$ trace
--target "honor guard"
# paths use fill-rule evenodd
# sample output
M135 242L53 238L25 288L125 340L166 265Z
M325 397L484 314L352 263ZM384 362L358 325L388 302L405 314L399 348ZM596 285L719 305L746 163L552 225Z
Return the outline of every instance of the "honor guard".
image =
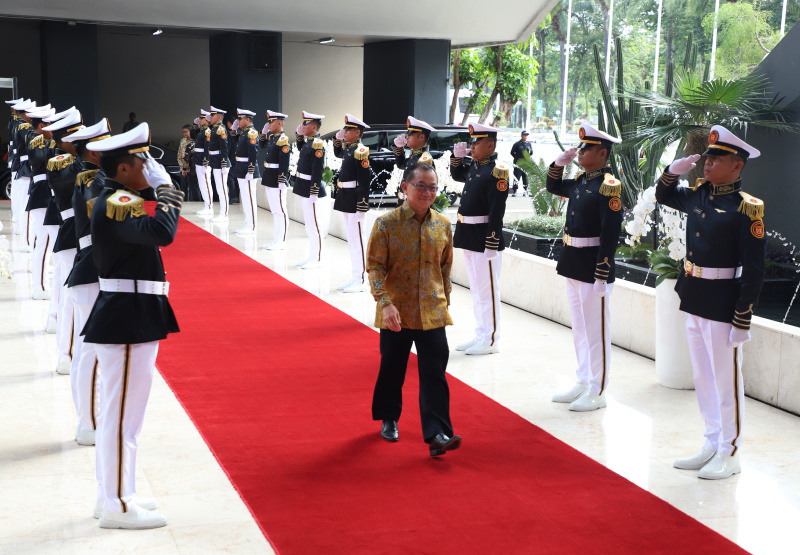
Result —
M584 412L606 407L604 392L609 382L611 341L609 299L615 277L614 257L618 244L622 221L621 182L613 176L607 162L613 145L621 140L585 124L579 130L580 145L562 153L549 168L546 187L549 192L569 199L561 253L557 265L557 273L567 278L567 294L572 323L573 337L578 364L576 385L566 392L553 396L553 402L570 403L569 410ZM577 156L579 165L585 170L574 179L563 179L564 168Z
M354 293L367 290L366 275L365 244L367 238L364 229L364 220L369 207L369 192L372 175L369 160L369 148L360 143L364 129L369 129L368 125L350 114L346 114L344 127L338 132L334 141L334 155L342 159L342 164L339 172L334 209L343 213L346 228L352 268L351 279L336 288L346 293Z
M31 178L31 172L28 162L27 137L32 131L29 117L26 112L37 109L36 102L26 102L21 106L17 104L20 120L15 129L13 139L17 149L17 154L14 159L11 169L12 185L12 198L16 187L16 200L18 225L17 229L22 239L21 252L32 252L32 238L30 234L28 218L24 213L24 209L27 204Z
M455 145L450 164L451 175L456 181L465 182L454 237L454 247L463 248L476 321L475 338L457 346L455 350L464 351L469 355L483 355L497 352L500 335L500 298L499 283L502 264L501 252L505 247L502 229L508 191L510 168L507 164L498 162L496 152L497 128L475 124L469 126L472 143L472 157L467 159L467 144L462 142Z
M211 220L215 222L228 222L229 201L227 179L230 166L228 154L228 131L222 122L226 111L211 106L208 115L210 127L206 129L206 143L208 162L209 167L213 175L215 185L220 204L220 213Z
M210 113L205 110L201 109L198 124L198 130L195 142L195 148L193 156L198 180L198 184L204 204L204 208L196 212L198 216L213 216L213 192L207 154L208 139L210 135L207 119Z
M322 178L325 162L324 142L318 136L322 120L325 116L302 111L302 122L296 130L297 147L300 151L295 178L293 193L301 197L301 201L304 217L304 222L309 240L309 257L296 265L303 269L310 269L319 267L322 257L322 236L320 232L316 203L318 199L326 196L326 191Z
M8 134L9 140L7 160L7 165L9 169L13 168L17 154L17 146L14 141L15 134L17 125L24 120L18 114L17 105L23 105L31 100L23 98L5 101L10 109L10 116L8 126ZM22 202L17 198L19 191L14 188L14 176L12 171L12 192L10 200L12 204L12 223L19 223L20 207L17 205Z
M100 171L100 152L88 149L88 144L106 139L111 136L107 119L103 118L100 122L64 137L63 142L72 144L82 164L82 170L77 176L71 192L75 235L78 248L68 280L66 297L72 300L75 323L75 343L70 371L73 399L76 409L78 420L75 438L79 445L95 445L98 372L98 366L95 345L84 341L80 332L85 325L99 292L97 268L94 263L90 227L90 210L104 185L104 177Z
M64 286L71 270L77 250L77 240L75 235L74 214L72 207L72 197L77 176L82 170L83 165L72 144L63 138L83 127L80 111L74 111L69 116L43 129L51 132L56 145L52 157L47 164L47 180L56 202L62 222L58 230L53 249L54 272L51 296L57 297L57 324L56 341L59 354L57 369L58 374L69 374L74 350L75 335L74 322L74 302Z
M33 285L32 298L38 300L50 299L50 292L45 288L46 267L47 255L53 252L47 231L43 225L45 215L51 194L47 181L46 166L55 145L50 132L42 131L45 125L44 118L54 115L56 111L53 108L39 112L30 112L32 131L28 136L27 149L32 176L27 204L25 208L29 225L29 232L32 238L33 254L31 265L31 271L33 275Z
M265 185L268 204L273 217L274 235L272 242L262 247L267 250L285 250L288 218L286 214L284 190L288 187L289 173L290 151L289 140L284 132L284 121L287 115L267 109L267 123L262 130L259 142L260 148L266 151L264 158L264 169L262 177L262 184Z
M256 226L257 222L256 213L257 209L256 188L256 179L260 177L260 172L257 165L258 147L258 132L253 126L253 119L256 113L242 108L237 110L238 134L237 146L235 158L234 174L238 182L242 206L245 218L245 223L244 227L237 229L236 233L242 235L253 235L257 233Z
M394 145L392 149L394 153L396 166L402 170L419 162L427 163L433 165L433 158L426 149L431 133L436 130L424 121L416 119L412 116L408 116L407 121L407 133L404 135L400 135L394 139ZM405 148L410 148L410 153L407 158Z
M176 233L184 193L172 188L169 173L149 156L149 125L142 123L126 133L90 143L86 148L101 152L101 167L106 176L104 188L95 201L91 213L91 234L94 260L99 274L99 294L83 331L85 342L94 343L100 372L101 404L96 433L96 457L99 480L99 495L95 510L102 528L145 529L163 526L168 522L163 515L149 510L155 508L155 502L135 497L135 467L137 444L151 387L159 341L180 330L167 298L168 286L159 247L172 243ZM140 193L149 188L155 190L157 204L153 218L146 214Z
M740 174L748 160L759 156L760 152L723 127L716 125L711 128L702 178L692 187L678 187L678 177L694 168L701 155L694 155L674 161L659 179L656 190L657 201L687 214L685 271L679 275L675 289L680 297L680 310L687 313L686 327L696 393L705 426L705 442L701 450L693 456L675 460L674 467L699 471L699 478L723 479L742 471L738 455L741 444L744 406L744 388L742 372L742 345L750 339L750 324L765 273L764 202L743 191Z

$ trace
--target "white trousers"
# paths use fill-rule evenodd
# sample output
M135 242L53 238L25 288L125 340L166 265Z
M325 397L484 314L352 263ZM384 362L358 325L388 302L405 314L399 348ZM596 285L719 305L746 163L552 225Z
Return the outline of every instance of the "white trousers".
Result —
M301 197L301 204L304 216L304 222L309 240L309 252L308 261L321 261L322 253L322 239L319 227L319 221L316 209L316 203L309 198Z
M51 294L59 288L56 341L60 358L66 356L72 359L76 334L74 318L74 310L75 300L70 288L63 285L71 270L77 249L67 249L53 254L54 266L54 282Z
M53 262L53 271L51 285L51 294L50 303L48 311L48 317L57 318L59 295L62 289L56 286L60 283L62 284L66 278L59 281L56 275L57 268L55 254L50 258ZM59 227L58 225L44 225L45 230L47 231L49 242L49 248L51 253L56 239Z
M99 404L97 396L98 370L98 360L96 355L95 344L85 342L81 333L87 321L99 293L99 283L72 286L69 290L74 300L75 322L75 344L70 373L73 399L76 409L79 426L83 429L92 430L96 429L97 411Z
M228 216L229 202L229 198L227 180L229 168L225 168L221 169L213 169L213 175L217 193L219 198L220 206L220 215Z
M567 294L572 323L573 338L578 364L577 372L578 381L589 384L592 394L603 394L609 382L611 345L610 318L610 297L614 284L608 284L606 295L601 298L594 293L594 284L567 278Z
M47 230L43 224L46 212L46 208L39 208L27 212L27 216L30 220L31 233L33 237L33 253L31 263L31 271L33 275L33 288L34 292L42 292L46 289L45 285L47 256L52 254L53 245L51 241Z
M287 223L287 218L285 206L286 193L284 189L270 187L266 187L266 192L269 208L273 216L274 234L274 243L282 243L286 241Z
M255 180L239 178L237 179L239 187L239 194L241 203L245 218L245 227L254 230L256 229L256 212L257 208L256 197L256 184Z
M365 243L366 237L363 220L356 220L357 213L343 213L346 229L348 242L350 253L352 269L351 275L355 283L364 284L366 275L365 258Z
M476 321L475 336L485 345L496 345L500 338L500 296L499 283L502 265L502 252L492 260L488 260L482 252L464 250L465 262L471 294L473 301L473 308Z
M99 365L102 403L100 407L96 436L96 459L99 478L99 491L105 503L104 509L117 513L127 512L129 504L136 493L135 474L137 439L141 430L151 387L159 341L129 345L97 344L96 349Z
M735 455L741 443L744 411L744 386L742 372L742 348L728 347L728 339L732 327L730 323L713 321L687 313L686 326L688 343L693 370L693 378L701 414L705 423L705 448L727 455Z
M211 208L213 201L213 195L211 183L210 169L202 165L198 165L195 167L198 181L198 185L204 204L204 208Z
M24 178L12 179L11 192L12 216L16 221L18 225L17 229L20 236L25 237L27 225L27 221L25 209L29 195L30 177L22 177Z

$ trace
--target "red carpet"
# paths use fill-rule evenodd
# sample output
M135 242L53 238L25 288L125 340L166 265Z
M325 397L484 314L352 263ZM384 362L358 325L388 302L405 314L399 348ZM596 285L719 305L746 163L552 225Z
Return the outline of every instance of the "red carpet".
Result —
M162 342L158 367L279 554L432 553L726 553L745 552L725 538L585 456L451 376L452 419L456 432L465 436L461 449L438 459L430 458L421 437L417 398L416 360L412 358L405 390L406 407L400 425L401 442L392 444L378 438L379 425L370 419L371 394L379 363L378 334L183 219L175 243L162 251L171 284L170 298L183 331Z

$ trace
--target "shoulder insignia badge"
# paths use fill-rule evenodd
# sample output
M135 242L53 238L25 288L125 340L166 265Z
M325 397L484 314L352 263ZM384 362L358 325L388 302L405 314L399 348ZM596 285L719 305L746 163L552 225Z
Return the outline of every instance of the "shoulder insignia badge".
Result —
M752 222L750 230L751 230L751 234L755 237L759 239L763 238L765 233L763 221L759 219Z
M600 193L605 196L618 197L621 195L621 190L622 186L620 181L611 174L607 172L604 177L604 180L599 190Z
M32 128L32 127L29 123L25 122L23 122L19 124L17 128L18 130Z
M290 149L288 145L286 145L282 147L282 151L285 153L289 153Z
M258 133L254 128L250 128L247 133L248 138L252 139L251 140L256 138L258 137Z
M324 148L324 142L319 138L314 138L312 145L312 148L316 150L320 150Z
M282 132L276 143L277 146L287 146L289 143L288 137L283 133Z
M30 151L31 148L32 149L41 147L45 146L45 139L44 135L39 134L41 135L38 135L30 141L28 146Z
M87 215L90 219L91 217L92 211L95 203L98 197L95 197L85 202L87 205Z
M498 179L507 181L509 177L510 173L510 168L507 164L500 162L496 162L494 167L492 171L492 176Z
M358 160L363 161L368 161L370 149L362 144L359 144L354 153L354 157ZM369 165L365 166L366 167Z
M219 125L216 130L216 134L222 137L222 138L226 138L226 131L224 127L225 126Z
M106 200L107 207L106 212L107 217L119 221L124 221L129 214L134 217L138 217L145 214L144 207L144 202L142 198L134 194L127 191L122 190L116 192Z
M737 211L751 218L751 220L762 220L764 213L764 204L762 200L752 196L742 191L740 193L742 200Z
M622 207L621 201L619 197L615 196L609 199L609 208L613 210L614 211L620 211Z
M62 169L68 166L72 163L73 159L72 155L67 153L52 158L48 161L47 166L47 171L57 171Z
M426 163L430 165L433 165L433 159L429 152L425 151L420 156L418 160L418 163Z
M97 168L93 170L89 170L79 173L76 179L76 186L83 186L89 184L95 177L99 171Z
M206 139L210 139L211 135L210 129L206 127L205 132Z
M497 189L502 192L507 191L508 187L508 183L506 179L501 179L497 181Z

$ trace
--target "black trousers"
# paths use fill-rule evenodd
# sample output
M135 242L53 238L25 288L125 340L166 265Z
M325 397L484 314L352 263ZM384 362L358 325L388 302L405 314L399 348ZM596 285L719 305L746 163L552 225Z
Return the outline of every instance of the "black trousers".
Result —
M449 389L446 378L446 369L449 356L449 349L444 327L425 331L421 330L403 329L398 333L384 328L380 330L380 343L381 361L379 373L374 392L372 410L373 420L399 420L402 409L402 390L412 344L416 344L420 385L419 400L423 437L426 443L430 443L438 433L444 433L449 436L453 435L449 412Z
M525 191L528 187L528 178L526 172L518 167L514 167L514 174L517 179L514 183L512 189L512 193L516 193L518 189L518 180L522 180Z
M193 201L202 200L200 193L197 176L196 173L191 172L186 175L181 175L181 188L186 196L185 199L188 201Z

